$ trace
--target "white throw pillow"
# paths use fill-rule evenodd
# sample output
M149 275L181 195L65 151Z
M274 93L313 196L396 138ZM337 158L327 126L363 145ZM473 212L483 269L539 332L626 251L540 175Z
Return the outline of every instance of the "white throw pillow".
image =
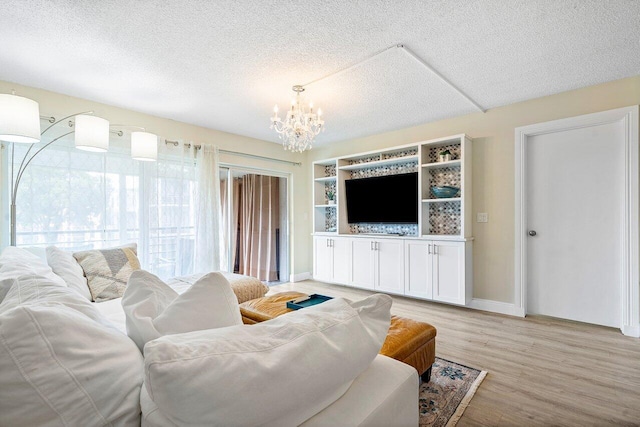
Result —
M11 246L5 248L0 256L0 280L8 278L15 278L23 281L35 276L45 278L58 285L66 287L65 281L54 273L45 260L24 249Z
M76 291L81 295L91 302L91 294L83 270L71 253L54 246L50 246L46 248L46 256L47 262L55 274L59 276L64 280L68 287Z
M106 425L138 426L140 422L140 408L139 399L142 381L143 360L134 343L105 320L90 303L72 290L42 280L25 284L18 282L12 287L7 297L17 300L16 294L27 295L18 306L6 300L0 305L0 367L0 425L52 426L57 425L99 426Z
M180 295L156 276L146 271L138 270L131 274L122 300L122 304L126 317L127 333L142 351L147 342L165 335L238 325L243 324L237 299L229 283L221 273L207 273Z
M147 343L145 347L145 389L151 401L143 405L143 417L148 424L169 425L245 426L250 425L275 426L300 424L337 400L348 388L354 379L368 367L378 353L385 339L390 322L391 297L384 295L374 295L364 300L350 304L342 299L336 299L255 325L245 325L166 336ZM147 413L155 410L163 415Z

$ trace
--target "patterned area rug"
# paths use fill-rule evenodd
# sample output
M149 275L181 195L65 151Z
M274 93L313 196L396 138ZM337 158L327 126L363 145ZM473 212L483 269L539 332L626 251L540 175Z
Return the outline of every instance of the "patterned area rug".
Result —
M420 384L419 403L420 426L445 427L452 427L456 425L472 398L487 372L472 368L436 357L436 361L432 366L431 382Z

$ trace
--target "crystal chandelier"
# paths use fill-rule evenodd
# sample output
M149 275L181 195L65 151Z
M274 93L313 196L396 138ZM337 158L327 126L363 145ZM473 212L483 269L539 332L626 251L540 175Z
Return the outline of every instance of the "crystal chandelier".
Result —
M322 120L322 110L318 109L317 114L313 108L313 104L309 103L308 107L301 103L300 94L305 90L303 86L295 85L292 89L296 93L296 97L292 102L291 109L287 111L284 121L278 115L279 108L276 104L274 108L274 114L271 120L271 128L275 129L283 143L284 149L294 152L302 152L307 149L311 149L314 138L324 129L324 120Z

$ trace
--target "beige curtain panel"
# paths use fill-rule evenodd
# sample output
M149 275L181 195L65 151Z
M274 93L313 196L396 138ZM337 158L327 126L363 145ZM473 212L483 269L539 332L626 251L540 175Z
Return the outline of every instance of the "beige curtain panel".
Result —
M230 239L233 245L231 254L236 254L235 259L238 273L256 277L260 280L267 281L277 281L276 245L280 214L279 185L279 178L252 174L248 174L234 181L232 214L237 226L233 228L233 234Z

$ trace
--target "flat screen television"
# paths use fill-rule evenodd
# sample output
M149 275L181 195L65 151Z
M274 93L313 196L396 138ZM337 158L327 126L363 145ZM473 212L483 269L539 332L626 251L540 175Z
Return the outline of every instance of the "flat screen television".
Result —
M345 182L345 188L347 215L348 223L381 223L404 224L418 224L418 172L413 173L347 180Z

